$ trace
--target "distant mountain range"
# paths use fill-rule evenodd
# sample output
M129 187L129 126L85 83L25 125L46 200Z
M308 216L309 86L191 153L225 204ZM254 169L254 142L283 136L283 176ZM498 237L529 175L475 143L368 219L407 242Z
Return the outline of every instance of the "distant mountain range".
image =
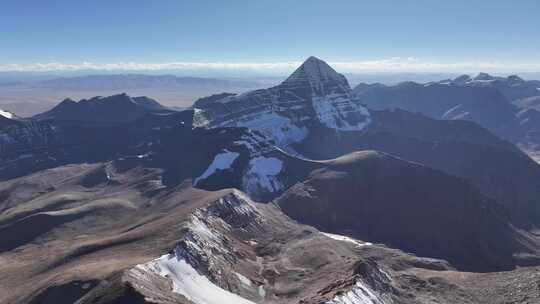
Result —
M498 135L523 147L527 150L535 151L538 147L538 142L535 134L539 133L535 101L540 95L540 81L526 81L515 75L504 77L495 77L485 73L481 73L475 77L464 75L457 78L422 84L411 82L406 82L391 86L380 84L359 84L354 90L357 97L371 109L394 109L398 108L413 112L417 112L436 119L463 120L474 121Z

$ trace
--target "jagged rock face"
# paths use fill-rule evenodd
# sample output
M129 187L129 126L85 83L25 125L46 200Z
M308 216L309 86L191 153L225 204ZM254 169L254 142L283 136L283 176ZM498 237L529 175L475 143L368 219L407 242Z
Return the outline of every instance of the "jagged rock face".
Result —
M53 158L54 151L48 151L48 148L56 144L61 140L57 130L50 124L31 121L17 121L7 126L0 127L0 180L4 179L7 177L18 176L22 174L50 166L56 163ZM36 157L37 153L41 155ZM57 157L62 157L58 154Z
M262 215L252 203L241 193L236 190L204 208L198 209L192 215L187 223L182 237L172 252L146 264L140 265L131 270L128 274L135 282L146 279L149 274L154 273L172 280L173 284L173 291L182 295L195 303L207 303L219 300L223 303L253 303L225 290L239 277L251 286L251 281L243 276L234 272L234 265L240 262L237 253L239 249L232 235L227 236L231 231L242 235L254 235L261 232L264 219ZM248 295L260 301L262 296L258 291L264 287L254 287Z
M349 303L347 299L366 300L371 304L400 303L397 296L401 293L392 279L382 266L375 262L354 261L355 249L374 245L342 236L319 233L306 227L301 231L271 205L261 205L253 202L240 192L234 191L205 207L196 210L187 223L182 237L172 251L154 260L136 266L125 273L124 278L147 298L160 300L159 295L176 293L196 304L306 303ZM172 288L164 292L159 288L163 280L171 281ZM320 250L319 254L312 254L312 250ZM329 246L335 247L328 252Z
M323 61L315 57L310 57L294 72L281 84L292 90L310 88L314 95L322 96L334 93L347 93L350 89L347 79L342 75L338 73Z
M234 96L226 96L220 99L198 101L194 105L196 113L194 119L195 125L206 127L246 127L259 131L283 148L290 148L291 144L299 142L306 138L311 128L324 127L339 130L361 130L370 122L369 113L354 97L347 81L343 75L339 74L324 62L314 57L310 57L288 78L278 86L263 90L257 90Z

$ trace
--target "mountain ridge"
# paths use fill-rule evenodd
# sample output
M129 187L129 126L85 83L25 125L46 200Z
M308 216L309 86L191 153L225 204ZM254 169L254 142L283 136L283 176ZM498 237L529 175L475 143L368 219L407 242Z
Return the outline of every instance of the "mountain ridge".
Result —
M99 96L88 99L83 99L77 102L69 98L65 99L50 110L36 115L33 118L37 120L77 121L104 123L119 123L132 121L150 112L164 112L171 111L154 100L144 96L138 97L130 97L125 93L104 97Z

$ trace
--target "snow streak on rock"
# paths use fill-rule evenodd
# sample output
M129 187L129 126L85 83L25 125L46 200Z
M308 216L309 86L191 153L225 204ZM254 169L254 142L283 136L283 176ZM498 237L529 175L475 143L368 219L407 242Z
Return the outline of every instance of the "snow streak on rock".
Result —
M379 296L360 280L358 280L352 289L348 292L337 296L333 299L325 303L327 304L390 304L390 302L383 299Z
M321 233L324 235L335 240L337 240L352 243L354 244L358 247L369 246L373 244L369 242L362 242L360 241L346 236L328 233Z
M0 116L2 116L9 119L12 119L14 115L11 113L0 109Z
M369 111L363 106L357 103L350 102L350 98L339 94L331 94L324 97L313 97L313 106L320 122L328 128L343 131L362 131L371 121Z

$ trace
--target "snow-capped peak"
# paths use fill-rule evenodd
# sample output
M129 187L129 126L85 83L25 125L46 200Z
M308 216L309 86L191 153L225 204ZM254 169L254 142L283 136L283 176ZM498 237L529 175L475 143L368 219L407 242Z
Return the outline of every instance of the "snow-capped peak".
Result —
M0 116L10 119L14 118L14 114L10 113L12 112L5 111L1 109L0 110Z
M311 56L282 83L285 85L294 85L300 82L308 82L314 88L319 88L328 83L336 84L348 87L350 87L345 77L337 72L325 62L313 56Z

